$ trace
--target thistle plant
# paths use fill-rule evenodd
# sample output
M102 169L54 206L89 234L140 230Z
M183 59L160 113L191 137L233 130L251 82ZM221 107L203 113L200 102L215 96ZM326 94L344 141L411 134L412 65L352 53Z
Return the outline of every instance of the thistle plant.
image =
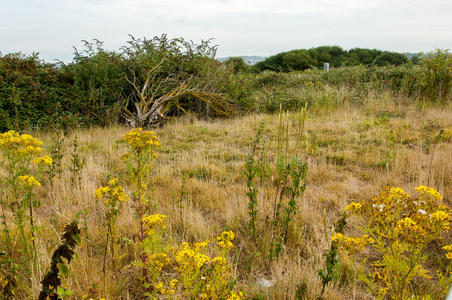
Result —
M355 216L362 219L361 231L363 235L356 237L349 237L337 232L332 238L332 242L336 242L339 246L343 257L356 266L359 278L377 298L405 299L416 295L416 291L412 290L412 283L420 278L432 279L432 271L428 269L429 247L432 243L443 243L444 235L450 230L451 210L441 203L443 198L436 190L423 186L416 187L418 197L413 197L400 188L389 187L384 190L376 197L367 201L353 202L343 209L348 217ZM362 254L366 249L374 251L378 256L369 259L365 259ZM445 294L447 289L439 292Z
M106 259L108 246L110 245L111 256L113 271L117 270L116 269L115 249L117 237L116 236L116 221L120 214L120 210L123 202L128 201L129 197L125 192L123 187L119 183L119 179L112 179L108 181L108 185L103 187L99 188L95 191L95 195L97 199L103 201L105 208L104 215L105 213L105 220L104 225L106 228L106 241L104 253L103 264L103 272L105 277L106 267Z
M156 147L160 146L160 143L154 131L145 131L141 128L137 128L124 135L123 140L129 145L129 151L122 156L127 161L128 170L133 189L133 199L136 204L136 209L140 222L140 241L142 242L144 239L143 218L147 208L148 200L145 196L149 193L149 179L152 162L157 156L156 152L154 151Z

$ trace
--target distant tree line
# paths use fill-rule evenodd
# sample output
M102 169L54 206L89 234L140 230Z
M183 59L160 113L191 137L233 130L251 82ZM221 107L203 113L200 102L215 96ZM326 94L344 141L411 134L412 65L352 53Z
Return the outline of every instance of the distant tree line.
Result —
M303 70L323 67L324 63L329 63L331 67L352 66L358 65L373 66L397 66L403 64L408 63L407 57L401 53L385 51L374 49L355 48L347 51L337 46L323 46L315 48L291 50L291 51L279 53L268 58L263 61L258 63L254 66L256 70L261 71L265 70L286 72Z

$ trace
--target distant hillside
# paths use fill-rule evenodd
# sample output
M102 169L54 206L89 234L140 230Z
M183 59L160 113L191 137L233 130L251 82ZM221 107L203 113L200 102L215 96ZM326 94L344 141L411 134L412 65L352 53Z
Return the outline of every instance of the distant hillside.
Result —
M232 57L239 57L243 58L243 59L247 64L252 65L253 65L257 63L265 60L266 58L267 57L259 56L227 56L229 57L225 57L217 58L218 61L222 62Z
M404 52L406 53L401 53L409 59L411 59L411 58L419 55L419 53L414 53Z

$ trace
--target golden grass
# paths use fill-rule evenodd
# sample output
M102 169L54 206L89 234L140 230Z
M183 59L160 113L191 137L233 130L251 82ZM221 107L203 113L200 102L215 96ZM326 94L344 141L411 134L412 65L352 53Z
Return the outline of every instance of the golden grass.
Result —
M345 206L352 201L370 198L386 185L399 186L411 192L415 186L424 184L438 189L450 206L452 191L452 141L443 141L426 152L426 140L438 134L439 130L452 127L452 111L449 107L423 107L393 101L386 95L369 95L366 104L359 108L348 105L333 109L311 111L306 122L306 135L313 153L306 154L308 165L308 184L304 197L299 200L299 208L293 232L293 241L284 251L279 261L267 265L266 254L255 254L256 249L247 237L248 205L244 175L244 160L256 133L259 122L264 120L267 157L271 158L275 156L278 115L255 114L218 121L199 120L189 116L172 121L156 131L162 144L152 171L154 212L168 215L169 224L168 235L175 243L213 238L224 229L236 231L235 248L232 259L239 286L249 296L258 295L262 298L277 299L294 299L297 294L305 294L308 299L313 299L319 295L322 286L316 272L325 264L321 253L329 246L322 223L324 210L328 226L336 221ZM78 299L85 295L99 298L118 299L134 299L141 288L138 282L131 281L131 269L124 269L119 272L110 271L106 279L102 274L102 251L106 242L102 220L102 204L96 201L93 193L102 183L103 174L109 173L124 180L125 170L119 157L124 150L115 143L130 129L121 127L74 130L64 140L64 164L69 164L72 139L77 136L80 147L80 155L86 160L80 184L71 184L69 171L65 168L62 176L56 178L53 187L47 186L41 190L41 207L36 210L37 222L40 229L38 237L41 271L33 280L33 299L39 292L41 280L63 228L81 210L80 220L83 228L83 245L77 249L77 255L70 265L71 275L64 280L66 287L75 291ZM343 275L344 287L328 285L323 299L367 299L371 298L353 278L353 271ZM137 250L127 240L138 241L139 224L129 201L118 220L120 235L127 238L122 243L123 253L130 253ZM259 194L259 240L270 239L265 230L265 215L272 209L269 197ZM257 282L262 278L276 280L276 286L262 291ZM186 192L181 221L177 201L183 185ZM43 134L39 137L49 146L55 138L55 134ZM386 157L387 151L392 151L391 157ZM124 257L125 263L134 257Z

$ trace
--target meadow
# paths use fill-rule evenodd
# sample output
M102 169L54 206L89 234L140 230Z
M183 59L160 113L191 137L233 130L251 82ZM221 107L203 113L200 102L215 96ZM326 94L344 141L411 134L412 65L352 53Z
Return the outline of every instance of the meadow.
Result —
M0 295L5 299L372 299L444 299L452 282L452 237L450 232L452 183L452 116L449 84L431 87L421 82L423 69L419 66L377 67L353 66L324 71L237 73L218 65L223 92L236 100L234 113L219 116L205 113L216 106L211 97L217 93L189 94L178 103L183 113L166 114L164 123L153 128L136 128L117 122L88 123L84 126L68 126L73 122L66 119L52 126L36 127L40 114L12 114L1 125L8 129L0 134ZM98 106L97 98L90 104L98 113L113 113L119 107ZM196 106L186 100L197 95L204 99L200 110L188 110ZM165 91L162 97L184 92L178 84ZM81 102L82 111L92 109ZM43 101L53 101L50 92Z
M326 263L322 253L330 246L331 227L341 216L344 209L350 202L373 198L386 186L402 187L412 194L417 186L426 185L439 191L448 205L452 190L452 135L452 111L449 106L411 104L404 98L398 99L387 93L368 96L360 107L347 103L335 108L327 106L307 111L302 144L298 149L308 166L305 194L297 200L297 213L291 225L289 239L277 260L268 261L269 221L264 218L271 215L275 186L263 179L257 198L257 246L250 238L248 228L249 214L246 179L244 175L245 161L251 150L260 123L264 124L260 149L270 164L277 158L278 114L251 114L224 120L200 120L193 116L187 116L171 121L162 128L154 130L161 144L156 150L158 157L153 161L150 173L149 213L167 215L167 227L164 235L168 242L176 247L184 241L191 242L211 240L223 231L230 230L235 233L234 248L228 255L236 287L249 298L262 299L289 299L300 298L313 299L320 295L322 284L316 272ZM106 176L118 178L129 194L133 189L121 157L125 146L117 143L130 129L116 126L109 128L97 128L74 130L64 136L53 133L35 134L49 150L56 141L61 141L61 171L36 190L36 197L40 199L40 207L35 209L36 242L38 271L28 278L30 285L19 282L16 293L22 297L36 298L41 288L41 281L65 226L77 215L82 230L80 236L82 242L75 250L76 254L68 266L68 274L62 277L65 289L73 291L75 298L135 299L143 296L145 291L139 280L140 269L129 264L139 256L139 225L132 201L125 202L117 221L117 258L122 257L114 270L110 267L103 273L102 261L106 240L103 203L95 198L94 191L106 183ZM327 285L323 299L368 299L372 298L356 278L357 273L345 262L341 266L336 285ZM429 258L437 263L434 267L446 268L447 263L442 250L437 247ZM298 135L296 124L298 113L288 113L289 137ZM80 156L80 171L73 173L74 155ZM263 288L258 282L263 279L274 282L274 286ZM73 142L76 137L77 145L75 152ZM346 232L357 230L350 226ZM6 215L7 223L12 216ZM438 140L440 131L444 132Z

